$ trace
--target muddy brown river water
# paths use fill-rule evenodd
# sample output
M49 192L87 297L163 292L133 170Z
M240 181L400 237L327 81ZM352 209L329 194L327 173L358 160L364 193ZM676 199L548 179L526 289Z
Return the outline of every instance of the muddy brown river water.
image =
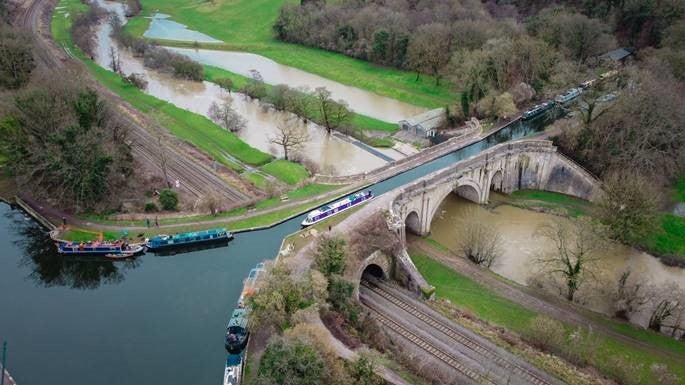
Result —
M550 214L536 212L504 204L490 209L475 204L456 195L452 194L446 198L437 212L431 226L431 237L451 250L456 251L463 240L463 234L460 230L465 226L464 217L475 216L481 223L496 230L501 236L503 241L501 255L492 268L494 272L520 284L526 285L541 272L536 260L539 256L554 250L554 245L548 240L535 235L538 227L554 220L564 220ZM593 267L597 279L585 281L584 296L586 300L585 306L597 312L609 314L611 304L605 291L616 284L617 280L626 269L630 269L632 278L637 279L649 284L659 285L672 281L685 290L685 269L663 265L659 260L651 255L627 246L612 244L597 253L600 259ZM644 312L640 312L632 317L631 321L643 326L647 324L649 316Z
M122 71L126 74L135 73L143 75L148 83L145 92L157 98L171 103L176 106L207 117L210 106L214 102L221 103L227 99L233 108L246 120L246 127L237 133L240 138L255 148L279 157L283 155L281 148L272 144L269 139L276 134L279 125L288 124L298 124L309 133L309 139L301 154L318 166L320 173L331 175L346 175L369 171L384 165L386 161L351 143L326 133L322 127L312 123L305 123L286 112L281 112L262 106L259 101L250 99L239 93L229 94L213 83L207 82L199 82L177 79L170 75L145 68L140 58L133 57L127 50L120 50L110 36L111 26L105 21L99 27L97 33L97 47L95 57L96 63L105 68L110 68L112 48L118 53ZM102 7L119 15L123 14L122 3L98 1Z

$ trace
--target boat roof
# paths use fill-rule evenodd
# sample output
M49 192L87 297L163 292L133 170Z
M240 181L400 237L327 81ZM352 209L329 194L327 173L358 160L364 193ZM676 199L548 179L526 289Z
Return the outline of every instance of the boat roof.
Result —
M227 357L226 362L226 366L237 366L241 364L242 359L241 355L237 354L229 354Z
M246 311L245 309L237 308L233 310L233 312L230 320L228 324L228 327L236 326L240 327L245 328L246 324L247 324Z
M227 229L223 228L217 228L215 229L211 229L192 232L185 232L173 234L170 236L177 237L193 237L198 235L209 234L216 234L224 232L228 233ZM154 237L159 239L160 238L167 237L170 235L159 235Z
M79 246L82 244L85 246L91 247L106 246L120 246L124 244L124 242L119 240L115 241L99 241L95 240L97 241L79 242L63 242L59 244L66 246L67 247Z
M329 204L320 207L311 211L308 215L309 217L318 215L335 207L346 201L350 201L358 197L367 195L371 191L361 191L356 193L351 194L339 200Z

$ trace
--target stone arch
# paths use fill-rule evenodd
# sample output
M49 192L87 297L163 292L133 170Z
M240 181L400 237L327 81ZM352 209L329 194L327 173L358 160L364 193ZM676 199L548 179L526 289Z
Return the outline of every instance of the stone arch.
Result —
M456 194L475 203L479 204L482 203L480 187L476 184L471 182L467 182L465 183L459 183L459 184L454 191Z
M493 172L490 178L490 183L488 184L488 188L493 191L500 192L504 191L503 190L503 175L502 170L497 169Z
M383 279L389 279L394 278L394 261L393 257L387 255L378 249L360 263L354 277L355 289L353 294L354 298L359 298L359 285L364 274L368 269L372 270L376 273L381 273ZM375 266L370 268L369 266Z
M421 221L419 215L416 211L412 211L405 217L405 226L407 230L417 235L422 235L422 230Z

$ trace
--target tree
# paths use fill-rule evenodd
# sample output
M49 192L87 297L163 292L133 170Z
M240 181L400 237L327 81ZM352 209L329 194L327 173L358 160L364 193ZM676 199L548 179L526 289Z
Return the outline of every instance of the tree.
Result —
M308 133L304 127L295 122L289 121L278 124L276 133L269 139L271 143L281 146L284 152L285 161L289 159L289 154L300 149L309 139Z
M234 83L231 78L226 77L222 77L224 78L218 78L214 80L214 84L215 82L221 89L226 91L230 94L231 92L234 88Z
M314 102L314 98L310 97L310 90L305 87L301 87L291 91L286 100L286 110L287 110L304 119L305 121L311 117L315 108Z
M477 264L490 268L500 255L502 246L502 238L494 229L483 224L479 219L475 211L466 215L467 219L460 223L456 231L463 235L462 241L460 242L459 249L466 258Z
M628 320L632 314L648 303L649 296L648 289L644 282L640 281L631 280L631 270L629 269L622 273L618 280L615 291L612 294L612 305L614 314L616 317Z
M599 259L595 252L601 248L601 239L592 225L586 221L574 220L567 224L561 221L556 221L542 226L536 231L536 235L553 243L555 249L544 255L539 256L537 261L546 272L559 277L564 281L565 289L565 298L569 301L573 301L577 291L588 276L592 276L593 263Z
M685 313L685 291L681 289L675 282L666 282L668 283L653 287L649 304L650 318L647 326L654 331L661 332L663 328L669 328L674 337L679 330L685 331L682 324Z
M352 111L349 108L347 102L341 100L336 101L338 102L333 102L330 106L328 116L328 120L331 126L336 129L346 128L352 119L353 115Z
M331 97L331 93L324 87L317 87L314 92L315 97L318 102L319 111L321 116L322 121L328 133L330 133L333 127L331 121L331 117L330 116L332 112L334 101Z
M280 329L286 328L289 325L291 317L300 307L305 301L306 293L303 286L299 283L294 282L288 270L278 267L271 269L264 282L260 285L260 289L252 296L248 300L251 311L250 318L251 327L260 328L266 328L274 326Z
M231 107L231 100L227 99L220 104L213 102L210 106L208 113L210 119L222 127L232 132L237 132L246 127L247 121Z
M607 227L612 238L624 243L638 243L642 241L657 228L658 210L660 199L659 194L647 179L631 171L612 172L605 177L602 185L604 193L598 205L600 219Z
M242 88L242 92L251 97L251 98L260 99L264 98L267 94L267 88L265 84L262 75L258 71L254 70L250 70L250 78L247 82Z
M289 341L282 339L276 339L268 344L260 361L257 377L257 384L282 385L318 385L323 383L328 374L326 365L320 353L313 347L298 341Z
M356 381L355 384L366 385L376 385L382 382L378 378L374 372L375 364L372 358L369 354L365 352L361 352L353 363L351 369L352 378Z
M222 200L220 195L215 191L209 191L202 199L201 203L204 208L212 215L216 215L220 212Z
M443 24L435 23L420 26L409 42L407 53L410 67L417 72L417 82L421 72L434 76L437 86L439 84L442 69L449 61L451 54L450 48L451 44L451 34L449 28Z
M8 27L0 25L0 87L10 89L18 89L29 81L31 74L35 67L33 52L33 42L30 35L16 31Z
M316 268L320 271L327 277L329 277L334 274L342 274L344 271L346 263L346 249L345 251L346 242L341 238L324 236L319 240L316 253L314 257Z
M110 61L110 68L113 72L117 73L121 73L121 65L120 58L118 52L116 48L112 46L113 47L110 47L109 57Z
M161 205L164 210L172 211L177 209L178 201L178 196L176 192L170 189L165 189L160 192L159 199Z

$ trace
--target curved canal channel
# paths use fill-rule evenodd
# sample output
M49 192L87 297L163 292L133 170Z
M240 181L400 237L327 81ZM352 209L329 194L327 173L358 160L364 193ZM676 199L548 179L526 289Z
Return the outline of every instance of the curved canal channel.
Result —
M239 297L244 277L256 263L276 256L283 238L299 229L306 213L269 229L239 234L227 247L201 250L165 257L148 254L132 261L107 261L58 256L46 232L21 212L0 203L0 338L9 339L8 367L19 384L88 385L130 384L211 385L221 383L225 358L223 339L226 322ZM379 195L460 160L470 157L494 145L539 131L553 119L546 115L528 122L516 122L480 141L369 187L375 195Z

